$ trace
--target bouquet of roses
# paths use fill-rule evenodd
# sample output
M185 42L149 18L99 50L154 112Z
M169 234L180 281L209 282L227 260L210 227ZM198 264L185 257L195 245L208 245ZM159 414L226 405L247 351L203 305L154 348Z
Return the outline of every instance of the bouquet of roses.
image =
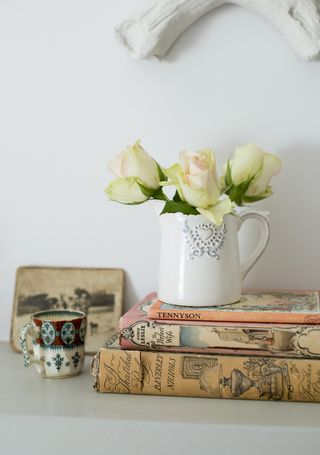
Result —
M270 183L271 178L280 172L281 162L275 155L265 152L255 144L251 143L237 148L232 156L223 167L223 175L218 177L215 154L213 150L207 149L194 152L186 150L181 152L179 156L180 162L175 164L168 168L161 167L143 148L138 140L134 145L128 147L119 155L113 158L109 164L109 169L117 178L110 183L106 189L109 199L125 204L140 204L153 199L164 201L164 206L161 214L178 212L188 215L202 215L218 226L222 223L223 216L228 213L234 213L235 207L252 203L266 198L272 195ZM171 199L164 191L165 186L174 186L176 191Z

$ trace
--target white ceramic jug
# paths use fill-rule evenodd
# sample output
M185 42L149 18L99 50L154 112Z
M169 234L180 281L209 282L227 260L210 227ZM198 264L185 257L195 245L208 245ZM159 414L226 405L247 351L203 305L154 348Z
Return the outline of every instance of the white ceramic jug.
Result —
M199 306L203 307L229 304L237 301L241 298L242 281L264 251L269 240L270 234L269 221L265 214L254 211L247 211L237 215L228 214L224 216L224 222L219 228L200 215L187 216L179 213L159 215L161 230L161 243L158 288L158 296L160 300L170 304L185 306ZM261 234L259 242L255 250L244 264L240 264L238 237L238 232L244 221L252 218L258 220L261 226Z

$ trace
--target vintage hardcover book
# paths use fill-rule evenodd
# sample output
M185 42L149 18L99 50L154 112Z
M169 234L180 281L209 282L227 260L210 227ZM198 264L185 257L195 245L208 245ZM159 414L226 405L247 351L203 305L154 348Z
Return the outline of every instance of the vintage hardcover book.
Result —
M159 301L154 293L155 302L150 307L148 315L152 319L186 320L236 322L256 322L279 323L320 324L320 314L319 291L270 290L265 289L259 290L246 290L239 302L223 306L207 307L186 307L173 305Z
M202 355L167 352L135 351L109 347L104 347L98 352L92 362L91 373L95 378L94 387L98 392L162 395L240 399L320 402L320 360L308 359L298 359L237 356Z
M126 349L210 353L242 355L255 355L287 357L301 357L320 358L320 325L279 324L235 322L221 322L174 320L151 320L148 316L149 307L153 304L153 295L149 295L142 303L134 305L119 321L119 340L121 348Z

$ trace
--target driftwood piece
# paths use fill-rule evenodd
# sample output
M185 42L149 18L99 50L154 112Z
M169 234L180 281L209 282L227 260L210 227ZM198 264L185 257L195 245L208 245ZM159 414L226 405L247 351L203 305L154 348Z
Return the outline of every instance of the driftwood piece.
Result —
M129 51L134 58L141 59L155 57L160 59L164 57L177 38L196 21L210 11L226 3L232 3L252 10L263 16L275 26L283 35L297 54L304 60L310 61L316 59L320 53L320 0L157 0L142 12L134 17L126 20L116 28L116 34L119 40Z

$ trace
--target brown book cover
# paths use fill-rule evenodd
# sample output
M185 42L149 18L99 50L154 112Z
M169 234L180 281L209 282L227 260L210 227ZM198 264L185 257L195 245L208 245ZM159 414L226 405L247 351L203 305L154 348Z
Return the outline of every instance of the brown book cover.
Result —
M148 314L150 319L156 319L208 321L237 322L256 322L277 323L320 324L320 308L319 291L309 290L285 290L263 289L253 289L249 290L245 290L240 301L235 303L221 306L207 307L185 307L159 301L156 297L156 293L152 294L154 300L154 304L150 306Z
M95 379L94 387L97 392L198 397L234 399L299 401L306 402L320 402L320 360L255 357L240 356L200 355L180 353L122 350L116 347L104 347L98 352L93 360L91 372Z
M280 357L301 357L320 358L320 325L280 324L239 322L224 322L173 320L153 320L148 317L148 311L153 302L152 295L131 308L121 318L119 324L119 342L122 349L169 351L222 354L271 356Z

